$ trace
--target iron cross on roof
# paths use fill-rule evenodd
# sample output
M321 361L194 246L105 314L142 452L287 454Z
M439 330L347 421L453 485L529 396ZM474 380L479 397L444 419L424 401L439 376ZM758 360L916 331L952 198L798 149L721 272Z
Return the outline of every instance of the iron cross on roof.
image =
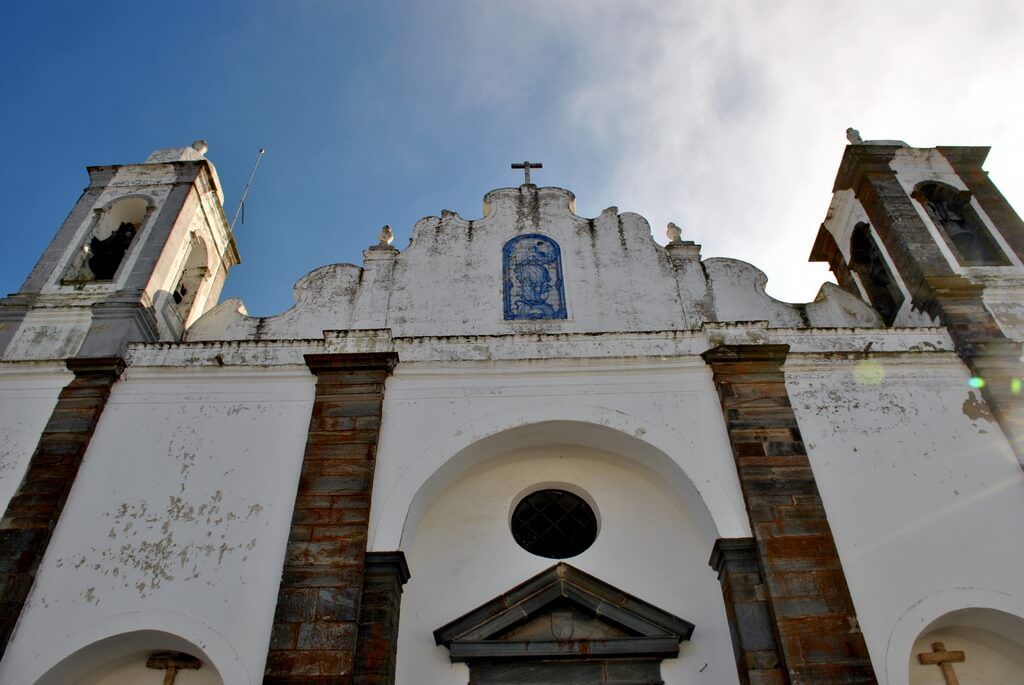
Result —
M531 168L536 169L544 168L543 167L542 163L534 163L527 161L520 163L511 163L511 169L524 169L524 184L531 184L530 173Z

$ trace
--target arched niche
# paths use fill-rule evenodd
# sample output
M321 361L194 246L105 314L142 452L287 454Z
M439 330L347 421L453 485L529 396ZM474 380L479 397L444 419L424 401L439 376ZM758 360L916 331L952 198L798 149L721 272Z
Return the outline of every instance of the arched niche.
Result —
M36 681L36 685L161 685L168 670L150 666L182 664L176 675L175 685L221 685L225 682L211 660L199 646L174 634L157 630L138 630L101 639L77 651L63 660Z
M65 272L64 284L76 284L85 282L114 280L130 248L153 208L150 198L136 195L121 198L95 210L87 232Z
M193 233L190 238L189 249L171 295L174 303L175 312L183 325L187 325L198 293L209 272L209 254L205 241Z
M65 635L55 628L53 638L44 646L20 644L15 637L0 664L0 683L23 683L37 685L62 685L82 683L86 685L114 685L102 680L133 664L137 667L152 655L168 652L180 652L201 659L204 667L191 674L207 677L206 681L178 680L183 685L208 685L219 683L246 685L262 681L262 670L254 677L256 664L247 665L230 641L212 626L181 613L161 610L139 610L115 614L92 622ZM215 674L217 679L209 680L210 674Z
M921 204L960 264L966 266L1006 266L1011 263L971 204L971 192L960 190L942 183L930 181L918 184L911 196Z
M1009 629L1016 630L1018 635L1024 635L1024 631L1019 630L1024 612L1024 598L1000 589L986 589L975 587L960 587L939 590L920 597L906 597L906 608L896 620L883 643L869 644L874 660L879 647L884 653L884 681L892 685L910 684L911 659L917 660L917 655L930 648L930 644L925 642L933 631L959 626L984 631L997 632ZM948 649L958 649L952 641L944 646ZM941 674L938 668L933 666L935 672Z
M1024 618L1000 610L981 608L966 608L950 612L931 622L918 636L909 655L909 685L947 685L947 676L943 674L941 663L964 685L1002 685L1010 683L1024 683Z

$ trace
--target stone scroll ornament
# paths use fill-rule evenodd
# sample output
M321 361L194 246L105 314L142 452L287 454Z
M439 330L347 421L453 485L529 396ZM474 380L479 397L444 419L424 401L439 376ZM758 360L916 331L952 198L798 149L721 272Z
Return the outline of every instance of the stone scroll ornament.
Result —
M503 247L503 272L504 318L509 320L567 319L565 300L559 244L552 239L540 234L525 234L509 240Z

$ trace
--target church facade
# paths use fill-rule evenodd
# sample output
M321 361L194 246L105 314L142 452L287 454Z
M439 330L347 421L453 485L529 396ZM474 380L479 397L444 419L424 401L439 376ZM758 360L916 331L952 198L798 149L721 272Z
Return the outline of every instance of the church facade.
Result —
M0 684L349 683L367 685L563 683L741 685L1024 683L1024 552L1014 540L1024 513L1024 365L1024 224L982 170L987 148L925 147L855 138L845 151L810 259L828 262L835 276L811 303L789 304L766 295L764 273L738 259L708 258L672 224L662 247L642 217L610 207L595 218L579 217L571 191L529 184L490 191L478 220L445 211L417 222L409 246L396 250L386 228L360 265L325 265L297 281L294 307L276 316L250 317L239 300L217 301L228 272L239 260L206 144L157 150L144 163L89 167L89 184L18 293L0 300Z

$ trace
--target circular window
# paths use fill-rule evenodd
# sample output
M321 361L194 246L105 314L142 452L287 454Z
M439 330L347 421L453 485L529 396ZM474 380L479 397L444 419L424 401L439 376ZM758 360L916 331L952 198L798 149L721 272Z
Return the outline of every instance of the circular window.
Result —
M576 556L590 547L597 536L597 520L593 510L581 497L566 491L555 489L544 489L532 493L521 500L514 510L511 519L511 531L516 542L522 547L533 554L547 558L560 559Z

